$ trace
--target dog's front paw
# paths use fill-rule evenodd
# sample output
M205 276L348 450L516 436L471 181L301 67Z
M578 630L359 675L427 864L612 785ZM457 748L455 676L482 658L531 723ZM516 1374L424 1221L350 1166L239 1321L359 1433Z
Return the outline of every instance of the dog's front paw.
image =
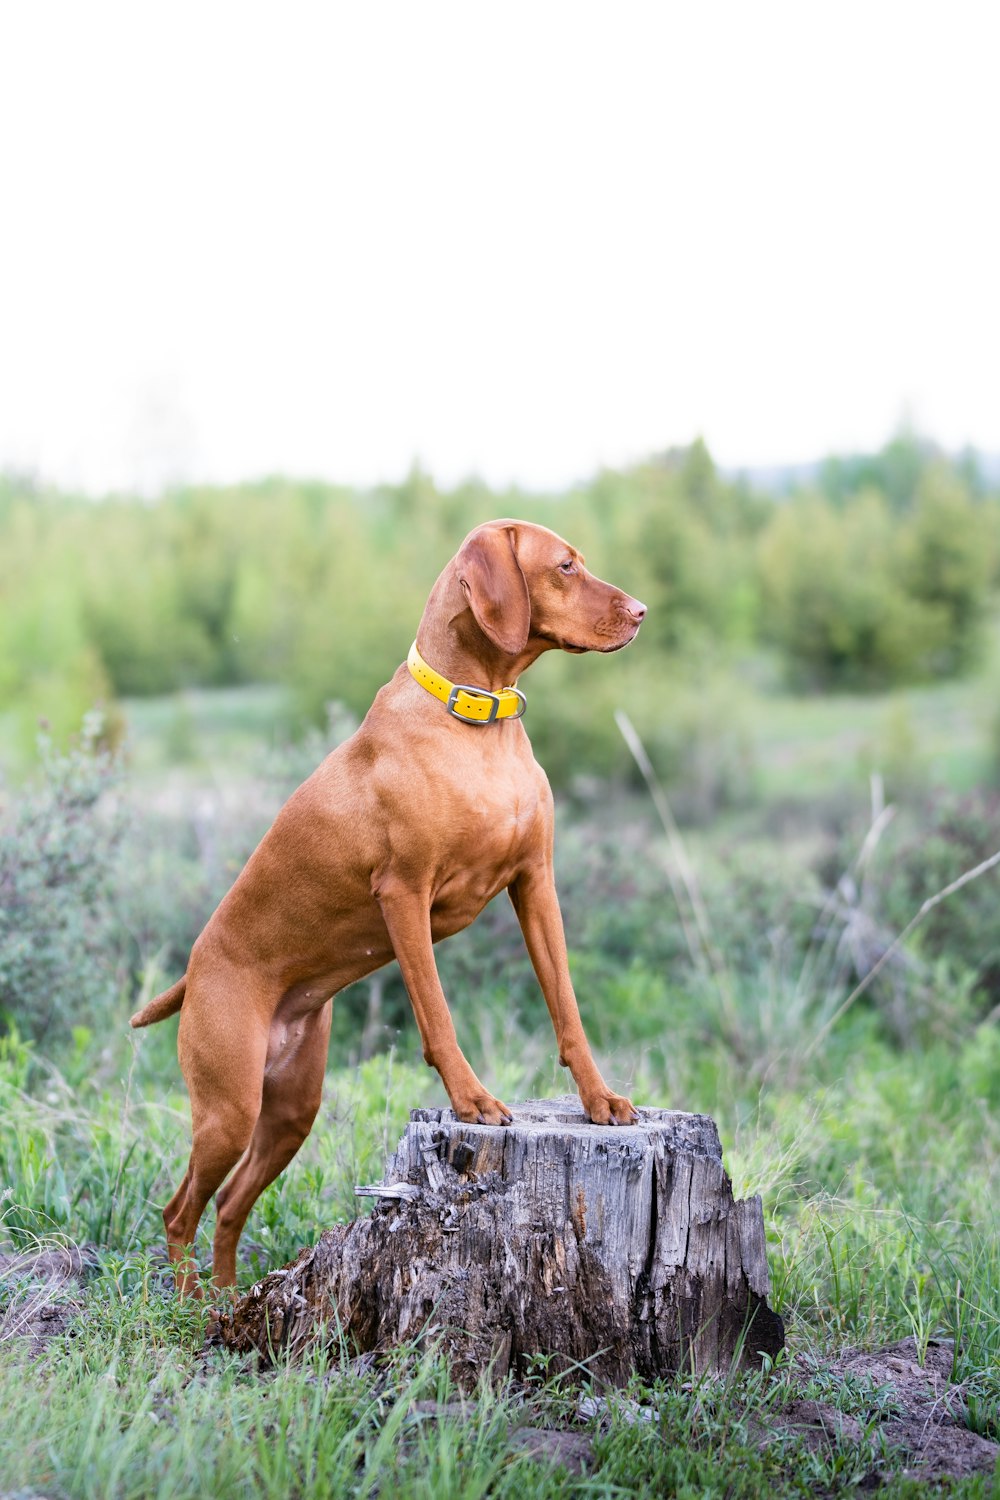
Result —
M598 1125L626 1126L638 1123L639 1115L629 1099L605 1089L594 1095L582 1100L586 1112L592 1122Z
M461 1108L456 1106L455 1112L463 1122L504 1127L512 1123L512 1114L505 1104L488 1093L484 1092L463 1103Z

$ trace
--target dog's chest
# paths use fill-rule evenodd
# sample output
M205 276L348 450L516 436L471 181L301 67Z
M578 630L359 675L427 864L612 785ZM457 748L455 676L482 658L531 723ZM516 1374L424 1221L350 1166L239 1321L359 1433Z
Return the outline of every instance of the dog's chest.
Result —
M455 797L440 836L433 906L436 915L470 922L488 901L512 882L534 850L535 844L545 839L540 796L532 786L505 784L499 781L480 789L477 795L467 788Z

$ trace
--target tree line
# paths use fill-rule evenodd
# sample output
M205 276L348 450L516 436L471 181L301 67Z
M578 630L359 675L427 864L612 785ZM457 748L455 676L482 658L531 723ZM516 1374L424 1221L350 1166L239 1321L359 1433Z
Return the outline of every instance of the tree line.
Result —
M966 672L976 661L1000 583L1000 496L969 459L952 460L916 437L903 435L869 458L831 460L788 495L765 494L719 470L702 442L619 471L605 471L560 496L493 491L476 481L445 491L417 467L399 484L362 492L326 484L277 479L231 487L189 487L150 502L126 496L88 501L10 475L0 478L0 714L19 714L28 733L42 717L64 735L93 703L197 687L273 681L287 688L289 728L321 719L330 700L362 714L379 686L406 653L430 585L465 533L480 521L509 514L548 524L582 548L593 568L650 604L640 646L615 662L548 662L541 667L561 725L574 728L594 769L605 770L610 740L580 705L634 703L638 722L669 711L662 695L678 676L697 674L707 660L767 650L801 690L866 689Z

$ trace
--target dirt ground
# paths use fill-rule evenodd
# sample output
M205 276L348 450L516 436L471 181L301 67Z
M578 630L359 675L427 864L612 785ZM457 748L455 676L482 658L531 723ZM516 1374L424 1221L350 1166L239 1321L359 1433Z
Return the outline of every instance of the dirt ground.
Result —
M73 1324L81 1309L80 1292L82 1278L93 1262L93 1252L87 1247L50 1245L41 1250L17 1252L0 1249L0 1349L11 1339L27 1340L31 1357L41 1357L53 1339L71 1334Z
M1000 1446L968 1428L967 1394L963 1386L951 1382L954 1347L950 1341L930 1340L922 1365L915 1339L908 1338L873 1351L849 1350L821 1365L823 1385L829 1385L832 1401L796 1399L774 1417L777 1430L794 1430L803 1439L818 1447L833 1440L869 1446L874 1462L885 1444L906 1454L905 1474L913 1478L935 1479L993 1472ZM845 1414L835 1402L838 1393L854 1388L868 1393L868 1408L861 1417ZM794 1361L805 1386L818 1371L802 1360ZM762 1432L760 1442L774 1441L774 1435Z

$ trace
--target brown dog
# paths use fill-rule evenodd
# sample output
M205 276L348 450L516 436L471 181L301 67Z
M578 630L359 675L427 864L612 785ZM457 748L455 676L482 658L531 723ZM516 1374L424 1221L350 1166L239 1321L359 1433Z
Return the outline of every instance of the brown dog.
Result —
M331 996L396 957L412 1002L426 1061L436 1068L459 1118L499 1126L511 1120L506 1107L483 1086L461 1051L435 965L433 943L468 926L497 892L508 890L550 1013L562 1063L570 1069L586 1112L596 1124L630 1124L636 1117L630 1101L608 1089L593 1059L574 996L553 876L553 809L550 788L519 721L524 697L509 686L547 649L612 652L634 640L646 606L588 573L581 555L547 528L505 519L471 532L432 589L409 660L380 691L357 733L334 751L290 798L194 945L185 977L131 1018L133 1027L146 1026L181 1009L178 1052L191 1098L193 1141L188 1171L164 1213L168 1246L182 1290L197 1290L197 1278L185 1265L201 1214L227 1174L240 1162L218 1196L213 1267L218 1288L234 1284L236 1245L252 1205L303 1144L319 1108L331 1019Z

